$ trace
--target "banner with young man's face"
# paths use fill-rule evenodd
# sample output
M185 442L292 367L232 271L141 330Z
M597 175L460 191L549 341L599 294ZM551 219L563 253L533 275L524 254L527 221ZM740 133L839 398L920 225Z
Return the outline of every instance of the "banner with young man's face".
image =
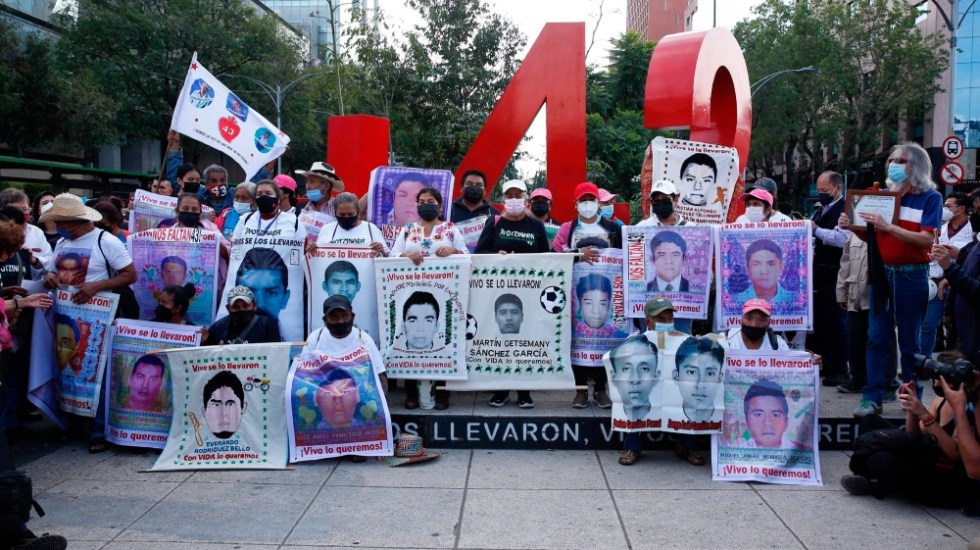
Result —
M720 224L726 221L739 174L739 161L737 149L720 145L657 137L651 142L652 166L652 181L667 180L673 183L678 191L680 198L675 211L685 219L700 224Z
M625 315L623 296L623 255L621 250L604 248L594 262L578 262L574 264L571 299L573 320L571 346L571 361L574 365L602 367L602 355L627 337L632 329L630 321Z
M320 245L314 252L306 254L306 269L309 299L308 310L310 332L324 325L323 302L332 295L342 295L350 300L355 316L354 322L355 326L367 332L375 342L380 342L378 318L378 304L375 281L375 258L378 254L372 249L367 247L347 246L326 246Z
M145 190L140 189L135 191L132 208L129 213L129 228L131 232L135 233L158 228L162 221L176 219L177 197L168 196L151 193ZM202 218L211 219L214 215L214 211L210 206L202 205Z
M85 417L95 417L101 395L103 376L109 344L109 329L114 319L120 295L108 292L95 293L85 304L75 304L72 300L74 292L57 289L55 298L54 339L54 357L59 374L57 388L58 402L61 410Z
M402 167L384 166L372 170L370 180L367 219L379 227L388 246L392 246L402 227L413 222L417 223L421 220L417 212L417 194L424 188L430 187L438 190L443 199L440 211L443 220L449 218L454 176L451 171Z
M708 315L708 299L713 276L712 267L714 247L712 226L685 225L681 226L625 226L623 240L626 314L630 317L643 319L644 315L644 306L649 299L656 297L668 297L674 308L674 317L680 319L706 319Z

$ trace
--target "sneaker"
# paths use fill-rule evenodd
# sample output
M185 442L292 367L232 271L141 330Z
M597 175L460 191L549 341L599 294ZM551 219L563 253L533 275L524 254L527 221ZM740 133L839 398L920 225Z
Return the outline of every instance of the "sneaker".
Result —
M488 404L492 407L503 407L508 402L509 392L495 392L491 398Z
M894 390L886 390L882 397L882 402L895 402L897 399L897 392Z
M611 408L612 402L608 394L607 390L602 390L594 393L594 400L600 409L607 409Z
M15 550L65 550L67 547L67 541L65 537L58 535L45 534L40 537L27 540L11 547Z
M863 389L863 385L857 382L853 378L849 377L836 387L838 392L848 394L861 393Z
M530 396L520 397L518 403L519 408L526 409L530 409L534 408L534 403Z
M855 417L861 418L868 415L877 414L882 414L882 406L869 399L861 399L859 406L854 410L853 415Z
M587 407L589 400L587 391L583 390L578 390L571 404L572 407L578 409L583 409Z
M852 475L846 475L841 478L840 482L842 486L849 494L857 496L867 496L873 494L873 489L870 481L866 478L862 476Z

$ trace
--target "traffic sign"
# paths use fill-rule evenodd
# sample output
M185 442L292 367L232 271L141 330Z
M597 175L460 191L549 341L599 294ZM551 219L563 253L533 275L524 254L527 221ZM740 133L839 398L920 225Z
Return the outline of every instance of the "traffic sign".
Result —
M942 166L940 172L940 178L945 185L957 185L963 181L965 172L963 167L960 163L953 161L949 161Z
M945 157L950 160L956 160L963 154L964 148L964 143L960 138L954 135L955 136L950 136L945 139L942 147Z

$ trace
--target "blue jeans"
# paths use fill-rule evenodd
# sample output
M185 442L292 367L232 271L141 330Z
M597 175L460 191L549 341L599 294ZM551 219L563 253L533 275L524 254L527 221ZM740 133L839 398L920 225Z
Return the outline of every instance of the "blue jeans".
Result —
M882 307L876 306L876 287L869 286L869 299L870 303L868 335L869 339L866 356L868 380L863 397L880 405L887 386L886 376L889 371L889 349L893 342L892 337L897 325L902 379L905 383L912 380L916 354L920 353L919 336L928 301L928 264L914 264L902 266L884 266L891 295L883 300Z
M938 292L936 297L928 302L926 313L921 326L919 340L921 353L929 357L935 350L936 337L938 328L943 319L945 303L944 298Z

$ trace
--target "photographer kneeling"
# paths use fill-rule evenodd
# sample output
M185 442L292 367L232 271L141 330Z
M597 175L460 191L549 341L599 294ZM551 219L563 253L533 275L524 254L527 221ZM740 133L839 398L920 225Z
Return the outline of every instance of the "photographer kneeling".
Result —
M960 509L967 516L980 516L980 434L976 428L980 420L977 410L980 382L980 372L956 352L939 353L939 361L952 360L952 365L924 359L917 375L931 377L936 396L928 408L919 400L913 381L902 386L898 399L906 415L905 429L901 430L877 415L868 415L861 421L861 433L849 466L856 475L842 477L841 484L852 495L872 495L881 499L892 493L898 493L927 506Z

